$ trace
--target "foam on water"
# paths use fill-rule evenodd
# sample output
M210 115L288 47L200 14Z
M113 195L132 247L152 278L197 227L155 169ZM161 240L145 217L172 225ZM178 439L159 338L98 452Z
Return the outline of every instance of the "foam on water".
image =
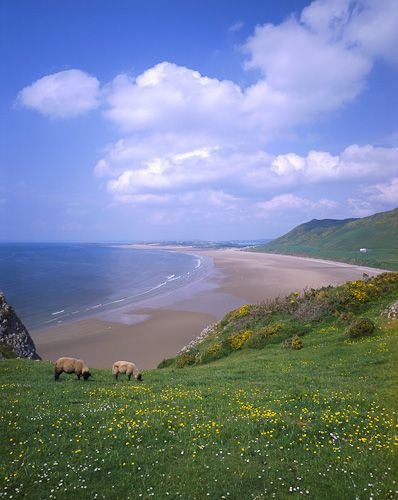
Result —
M162 250L147 250L96 245L26 244L0 244L0 287L28 329L36 329L102 313L121 307L125 307L171 292L200 279L209 271L205 264L210 262L207 258L187 253L169 252Z

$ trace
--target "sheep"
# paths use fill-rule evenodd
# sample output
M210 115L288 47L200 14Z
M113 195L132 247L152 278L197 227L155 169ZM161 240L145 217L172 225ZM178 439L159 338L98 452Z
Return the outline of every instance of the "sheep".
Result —
M91 376L89 369L83 360L69 357L61 357L56 361L54 369L54 377L56 382L60 375L64 372L69 374L76 373L78 380L82 375L85 381Z
M116 361L113 365L112 370L112 374L114 375L116 380L118 380L119 373L120 374L124 374L124 373L128 376L128 380L130 380L132 373L137 381L142 381L142 375L134 363L126 361Z

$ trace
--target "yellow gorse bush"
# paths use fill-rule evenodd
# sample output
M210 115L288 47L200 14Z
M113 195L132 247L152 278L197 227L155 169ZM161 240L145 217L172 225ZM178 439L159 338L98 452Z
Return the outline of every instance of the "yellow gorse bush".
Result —
M195 356L193 353L189 352L185 352L177 357L176 360L176 364L177 368L182 368L186 366L189 366L195 363Z
M210 354L215 355L213 354L218 354L221 350L222 348L222 344L220 343L215 343L210 346L209 347L207 351Z
M371 296L377 296L380 292L379 288L375 284L361 280L357 280L349 283L348 286L350 295L354 302L363 303L367 302Z
M268 336L272 336L279 332L283 327L283 323L279 322L272 324L265 327L260 331L262 335Z
M338 328L334 325L333 325L319 329L319 333L322 334L327 334L334 333L338 331Z
M297 350L298 350L302 349L303 345L303 343L299 336L297 335L296 335L292 337L291 341L291 345L292 349Z
M248 339L252 336L253 332L250 330L246 330L244 331L234 335L230 336L228 340L229 344L232 348L232 349L237 350L241 349Z
M231 317L233 319L238 319L243 317L247 315L250 311L251 305L249 304L245 304L239 308L233 311L232 310Z

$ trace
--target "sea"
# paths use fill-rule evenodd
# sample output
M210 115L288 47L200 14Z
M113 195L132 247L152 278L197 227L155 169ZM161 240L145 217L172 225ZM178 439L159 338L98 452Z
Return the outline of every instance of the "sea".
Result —
M181 289L203 278L209 271L212 264L211 259L191 253L175 252L158 249L140 249L122 245L31 243L0 243L0 289L28 330L36 330L84 318L99 316L107 312L135 306Z

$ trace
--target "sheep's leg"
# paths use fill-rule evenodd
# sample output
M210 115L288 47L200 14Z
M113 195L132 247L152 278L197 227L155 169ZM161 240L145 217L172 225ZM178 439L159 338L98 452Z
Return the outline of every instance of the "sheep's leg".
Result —
M118 377L119 373L118 372L114 374L116 382L118 379Z
M80 380L81 375L79 374L77 374L78 381L79 380Z
M55 368L54 375L54 380L56 381L58 380L60 375L62 372L61 370L60 372L56 369Z
M128 379L130 382L131 377L131 373L129 374L128 375Z

